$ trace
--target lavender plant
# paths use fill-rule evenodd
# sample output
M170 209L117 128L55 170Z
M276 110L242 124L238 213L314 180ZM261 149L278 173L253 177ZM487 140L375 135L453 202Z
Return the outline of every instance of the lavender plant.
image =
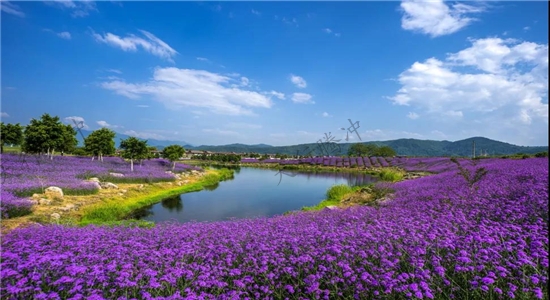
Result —
M488 172L477 181L478 190L472 191L454 167L435 175L393 184L394 195L391 200L381 203L379 207L356 207L344 210L327 210L316 213L306 212L271 218L208 223L160 224L152 228L114 227L92 227L76 228L53 225L15 230L1 239L0 294L6 299L329 299L548 299L548 158L529 158L524 160L483 160L477 164ZM436 159L421 159L427 169Z

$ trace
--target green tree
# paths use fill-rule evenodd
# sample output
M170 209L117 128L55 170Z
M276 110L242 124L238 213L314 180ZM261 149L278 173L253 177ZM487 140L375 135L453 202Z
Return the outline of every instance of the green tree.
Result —
M375 155L376 151L379 149L377 145L373 144L369 144L357 143L351 146L348 150L348 156L357 156L355 157L371 156Z
M107 128L102 128L92 132L84 141L84 148L86 152L92 155L92 161L96 155L99 161L103 161L103 155L112 155L116 152L114 139L115 137L115 132Z
M143 141L138 139L134 137L130 137L125 140L121 140L120 148L124 150L122 153L122 157L130 160L131 164L131 171L133 171L133 165L136 158L141 160L147 157L148 153L147 144L147 140Z
M0 122L1 126L0 127L0 153L3 153L4 144L21 145L23 141L23 127L19 123L15 124L5 124L2 122Z
M52 160L55 150L65 151L76 145L76 132L70 125L64 126L57 116L53 117L46 113L41 116L39 120L33 118L28 126L26 126L24 132L23 151L30 153L47 153Z
M172 163L172 170L176 169L175 168L176 161L180 159L184 154L185 150L182 146L178 145L171 145L163 149L162 154L163 157L169 159Z
M377 149L374 155L376 156L387 157L395 156L396 154L395 150L388 146L382 146Z

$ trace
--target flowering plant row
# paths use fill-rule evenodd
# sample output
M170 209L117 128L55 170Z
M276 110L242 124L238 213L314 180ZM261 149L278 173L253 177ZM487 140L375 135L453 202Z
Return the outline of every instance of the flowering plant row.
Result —
M376 208L364 206L341 210L327 210L317 213L306 212L270 218L207 223L161 224L151 228L117 227L94 227L76 228L53 225L15 230L2 238L0 293L7 299L259 299L424 299L539 299L548 298L548 158L535 158L522 160L483 160L474 165L460 164L460 173L455 169L431 176L393 184L394 196Z

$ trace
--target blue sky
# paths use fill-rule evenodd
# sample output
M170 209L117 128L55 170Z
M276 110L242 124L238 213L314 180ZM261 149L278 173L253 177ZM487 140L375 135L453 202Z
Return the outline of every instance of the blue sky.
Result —
M343 143L348 136L349 142L411 138L454 141L477 135L521 145L548 145L548 2L424 2L420 1L346 2L94 2L87 1L27 2L2 1L1 26L1 113L3 122L24 124L46 112L72 123L71 119L82 120L90 131L106 126L118 132L145 138L186 141L195 145L216 145L233 143L287 145L326 140L326 133ZM358 126L357 134L348 131L350 120Z

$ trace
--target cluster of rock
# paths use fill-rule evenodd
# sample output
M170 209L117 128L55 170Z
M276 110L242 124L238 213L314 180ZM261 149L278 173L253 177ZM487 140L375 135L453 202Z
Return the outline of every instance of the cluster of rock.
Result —
M206 173L203 171L201 172L196 170L192 170L189 172L184 173L178 174L180 173L174 173L171 171L167 171L164 173L171 174L175 177L176 181L176 185L180 186L189 182L189 180L182 180L182 179L191 177L192 176L196 176L200 177L204 175ZM168 183L168 185L171 185L171 183Z

